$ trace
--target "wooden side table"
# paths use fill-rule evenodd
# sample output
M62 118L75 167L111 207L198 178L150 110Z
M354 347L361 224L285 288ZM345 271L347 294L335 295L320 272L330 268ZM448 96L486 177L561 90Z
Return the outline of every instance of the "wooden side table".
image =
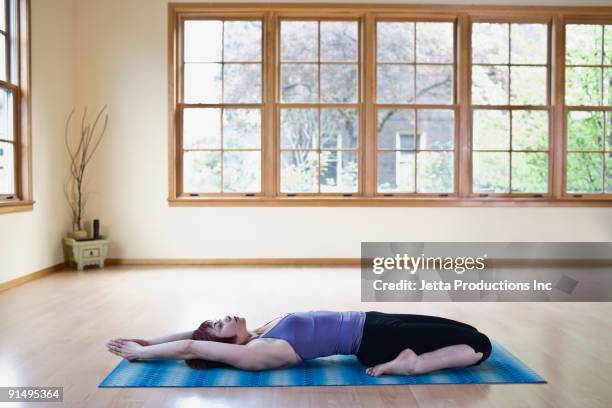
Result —
M71 238L63 238L64 256L67 265L75 264L78 270L83 270L84 266L89 265L96 265L103 269L107 254L109 241L105 237L95 240L81 241L77 241Z

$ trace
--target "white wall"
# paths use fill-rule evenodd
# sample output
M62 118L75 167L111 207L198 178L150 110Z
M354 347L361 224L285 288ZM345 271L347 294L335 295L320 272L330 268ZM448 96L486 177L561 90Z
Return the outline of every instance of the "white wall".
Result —
M361 241L415 240L552 241L612 241L612 208L264 208L169 208L167 202L167 0L79 0L77 4L77 89L79 102L99 106L106 103L110 105L111 119L108 136L95 162L96 174L92 187L97 193L90 215L100 217L112 241L110 257L135 258L334 257L358 257ZM551 4L570 2L540 2Z
M35 208L33 212L0 215L0 283L61 262L60 238L69 228L70 216L63 198L62 183L67 171L67 161L62 142L64 119L74 105L96 108L108 103L111 119L107 137L96 158L89 188L92 193L88 216L101 218L106 231L112 238L110 257L136 258L309 257L359 257L359 242L369 240L457 240L612 241L612 209L602 208L203 208L169 208L167 204L167 0L32 0L33 159ZM539 1L538 4L610 4L609 0L585 1ZM519 0L512 4L536 4L531 0ZM480 1L491 5L497 1Z
M73 0L31 0L31 12L32 104L33 185L34 211L10 214L0 214L0 283L62 262L61 237L69 229L70 215L63 198L62 184L67 171L66 158L63 142L63 123L73 104L73 67L74 9Z

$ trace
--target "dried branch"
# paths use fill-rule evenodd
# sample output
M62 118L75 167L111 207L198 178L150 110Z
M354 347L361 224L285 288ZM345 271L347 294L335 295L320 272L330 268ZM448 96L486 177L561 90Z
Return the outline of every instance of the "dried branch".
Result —
M69 170L69 176L67 180L64 184L64 195L71 209L73 220L73 228L82 229L82 222L89 196L84 190L85 176L88 165L98 148L107 130L108 120L107 106L105 105L97 114L93 123L87 122L87 108L85 108L81 120L80 132L78 135L78 143L75 147L71 136L70 127L75 110L72 110L67 119L65 129L65 143L68 153L70 161ZM97 128L103 116L104 118L102 128Z

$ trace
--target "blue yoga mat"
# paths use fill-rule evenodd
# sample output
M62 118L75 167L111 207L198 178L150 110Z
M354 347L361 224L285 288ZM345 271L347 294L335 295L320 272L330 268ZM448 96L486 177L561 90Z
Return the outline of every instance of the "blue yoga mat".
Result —
M206 370L195 370L188 367L184 361L174 360L140 361L131 362L124 360L109 374L99 386L104 388L123 387L265 387L288 386L353 386L431 384L489 384L512 383L546 383L545 380L496 342L492 341L493 350L491 356L479 366L460 368L450 368L427 374L408 376L397 376L385 375L378 377L371 377L365 373L365 367L358 362L355 356L345 356L341 355L319 358L288 368L259 371L247 371L231 368L221 368Z

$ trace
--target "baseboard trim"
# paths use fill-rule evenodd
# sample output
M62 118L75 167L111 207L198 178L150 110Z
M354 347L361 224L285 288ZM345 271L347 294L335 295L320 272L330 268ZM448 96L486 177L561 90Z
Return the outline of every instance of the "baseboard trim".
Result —
M191 259L169 258L110 258L106 260L106 265L133 265L156 266L187 266L191 265L202 266L361 266L362 258L199 258ZM491 258L486 260L487 267L559 267L600 266L612 266L612 259L521 259L499 258Z
M202 266L323 266L361 266L361 258L213 258L191 259L167 258L110 258L106 260L106 265L128 265L159 266L187 266L191 265ZM488 267L513 267L517 268L534 267L583 267L612 266L612 259L523 259L493 258L487 260ZM65 268L66 263L62 262L40 270L5 282L0 282L0 292L19 286L27 282L44 277Z
M155 265L164 266L168 265L175 266L189 265L212 266L359 266L361 262L360 258L205 258L201 259L151 258L110 258L106 260L106 265Z
M38 279L53 273L61 270L65 268L65 264L66 263L62 262L51 266L11 280L0 283L0 292L19 286L25 283L33 280Z

